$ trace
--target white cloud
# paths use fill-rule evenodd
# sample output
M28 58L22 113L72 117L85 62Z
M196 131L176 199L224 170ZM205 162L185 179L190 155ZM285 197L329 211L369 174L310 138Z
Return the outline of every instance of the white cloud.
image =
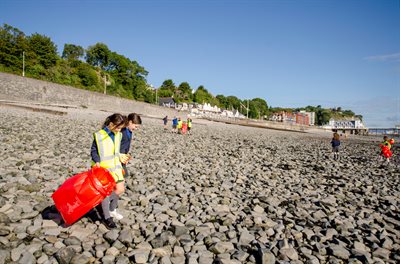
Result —
M365 60L372 61L396 61L400 62L400 53L393 53L395 54L391 54L381 55L371 56L364 58Z

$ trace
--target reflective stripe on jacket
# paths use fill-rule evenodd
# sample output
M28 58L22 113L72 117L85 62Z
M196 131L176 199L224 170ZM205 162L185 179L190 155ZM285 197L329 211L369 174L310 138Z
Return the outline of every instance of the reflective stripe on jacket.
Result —
M383 141L381 144L386 146L390 149L391 149L391 145L388 139L387 141Z
M112 175L117 183L123 180L123 169L120 160L120 146L122 135L120 132L116 133L113 141L106 131L101 130L93 134L97 145L98 151L100 158L100 166L109 170Z

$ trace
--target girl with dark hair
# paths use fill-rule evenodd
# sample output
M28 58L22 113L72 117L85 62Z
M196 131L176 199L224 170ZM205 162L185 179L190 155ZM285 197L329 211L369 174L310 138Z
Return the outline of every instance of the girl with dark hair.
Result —
M103 220L107 228L115 228L116 226L110 214L110 211L115 211L117 206L118 198L125 190L124 184L123 167L122 169L120 150L122 136L121 129L125 127L126 119L123 115L116 113L106 118L101 130L94 133L94 138L91 149L92 166L102 167L108 169L117 184L113 193L102 201L100 208L103 213Z
M125 127L121 131L122 137L120 147L120 159L123 170L125 177L129 175L126 165L131 157L129 153L130 145L131 145L132 133L135 130L142 124L141 117L135 113L131 113L124 119L126 120ZM116 211L119 195L114 195L112 202L112 206L110 206L110 216L116 218L114 219L121 220L124 216Z
M125 172L125 175L128 176L129 174L126 165L128 161L131 157L129 154L132 136L133 131L139 128L139 127L142 123L141 117L138 114L134 113L130 113L126 119L127 123L126 122L126 127L121 130L122 136L120 152L122 157L123 157L121 160L123 168Z
M336 132L335 132L331 141L332 151L334 159L334 160L338 160L339 158L339 151L340 141L340 137L338 133Z

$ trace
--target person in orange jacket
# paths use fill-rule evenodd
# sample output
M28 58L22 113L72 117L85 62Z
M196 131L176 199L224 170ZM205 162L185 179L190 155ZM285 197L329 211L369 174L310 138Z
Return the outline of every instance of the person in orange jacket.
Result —
M381 151L380 156L382 160L382 158L386 158L386 161L389 162L392 155L391 148L394 143L394 139L390 139L385 135L383 138L383 142L379 145L381 149Z

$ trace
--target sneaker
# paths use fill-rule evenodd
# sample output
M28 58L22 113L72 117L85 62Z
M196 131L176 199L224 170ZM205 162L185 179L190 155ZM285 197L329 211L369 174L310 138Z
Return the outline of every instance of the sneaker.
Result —
M112 218L112 217L105 219L104 222L105 226L109 229L112 229L117 227Z
M110 211L110 216L116 218L114 219L120 220L124 217L115 210L114 211Z

